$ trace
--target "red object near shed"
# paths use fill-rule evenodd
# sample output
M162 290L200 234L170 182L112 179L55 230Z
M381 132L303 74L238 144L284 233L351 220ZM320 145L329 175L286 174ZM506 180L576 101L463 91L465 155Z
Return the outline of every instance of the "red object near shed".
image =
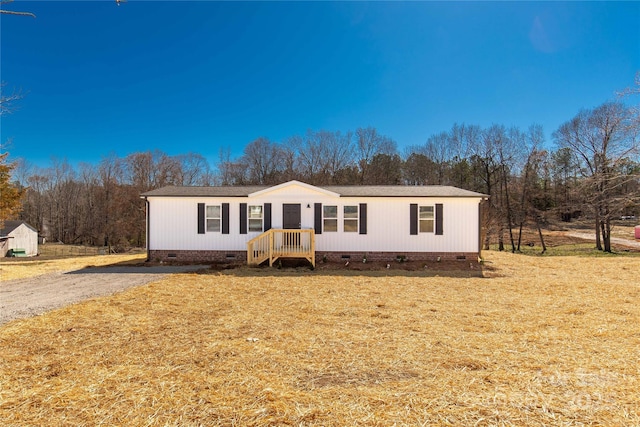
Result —
M635 226L635 239L640 239L640 225L636 225L638 226Z

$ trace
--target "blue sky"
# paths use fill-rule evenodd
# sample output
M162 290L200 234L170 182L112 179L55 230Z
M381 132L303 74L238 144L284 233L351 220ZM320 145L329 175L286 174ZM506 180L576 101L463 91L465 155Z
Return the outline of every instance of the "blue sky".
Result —
M2 116L1 135L3 149L36 165L47 166L51 157L97 164L103 156L158 149L170 154L198 152L215 164L221 147L238 156L244 146L261 135L277 143L309 129L343 131L370 126L395 140L400 148L423 143L431 135L449 129L454 122L490 126L493 122L525 129L532 123L542 124L548 138L559 125L573 117L581 108L593 107L614 97L614 92L632 84L635 72L640 69L640 3L636 2L291 2L129 1L117 7L114 1L15 1L4 8L31 11L37 18L1 15L1 77L6 89L19 89L26 95L13 114Z

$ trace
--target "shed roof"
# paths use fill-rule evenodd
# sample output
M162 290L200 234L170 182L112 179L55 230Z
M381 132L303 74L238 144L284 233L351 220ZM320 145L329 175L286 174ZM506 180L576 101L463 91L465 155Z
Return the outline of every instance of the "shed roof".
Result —
M37 233L37 230L24 221L16 220L5 220L3 224L3 226L0 230L0 236L6 236L12 232L20 226L20 225L25 224L26 227Z
M483 198L488 197L483 194L450 186L401 186L315 186L320 189L338 194L341 197L479 197ZM269 189L272 186L219 186L197 187L169 186L143 193L141 197L249 197L251 194Z

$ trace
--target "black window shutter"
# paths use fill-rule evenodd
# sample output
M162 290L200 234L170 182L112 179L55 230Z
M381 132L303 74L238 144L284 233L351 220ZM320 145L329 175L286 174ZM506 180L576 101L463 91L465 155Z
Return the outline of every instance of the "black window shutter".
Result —
M418 233L418 205L416 204L410 204L410 219L409 217L410 225L410 235L417 235Z
M270 203L265 203L264 206L264 230L262 231L267 231L271 229L272 227L272 204Z
M198 223L197 228L197 233L200 234L205 234L205 204L203 203L198 203L197 206L197 219Z
M443 204L435 204L435 234L438 235L443 235Z
M240 234L247 234L247 204L245 203L240 203Z
M222 203L222 213L221 211L222 219L222 234L229 234L229 203Z
M367 234L367 204L362 202L359 206L359 234Z
M322 203L315 203L314 206L314 226L315 234L322 234L322 223L323 225L322 216Z

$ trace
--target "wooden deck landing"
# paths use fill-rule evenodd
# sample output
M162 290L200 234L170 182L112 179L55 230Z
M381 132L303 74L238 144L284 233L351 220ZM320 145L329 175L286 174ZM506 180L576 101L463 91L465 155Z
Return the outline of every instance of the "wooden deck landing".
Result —
M247 261L248 265L258 265L269 259L270 267L279 258L306 258L315 268L315 237L314 230L308 229L271 229L250 240L247 244Z

